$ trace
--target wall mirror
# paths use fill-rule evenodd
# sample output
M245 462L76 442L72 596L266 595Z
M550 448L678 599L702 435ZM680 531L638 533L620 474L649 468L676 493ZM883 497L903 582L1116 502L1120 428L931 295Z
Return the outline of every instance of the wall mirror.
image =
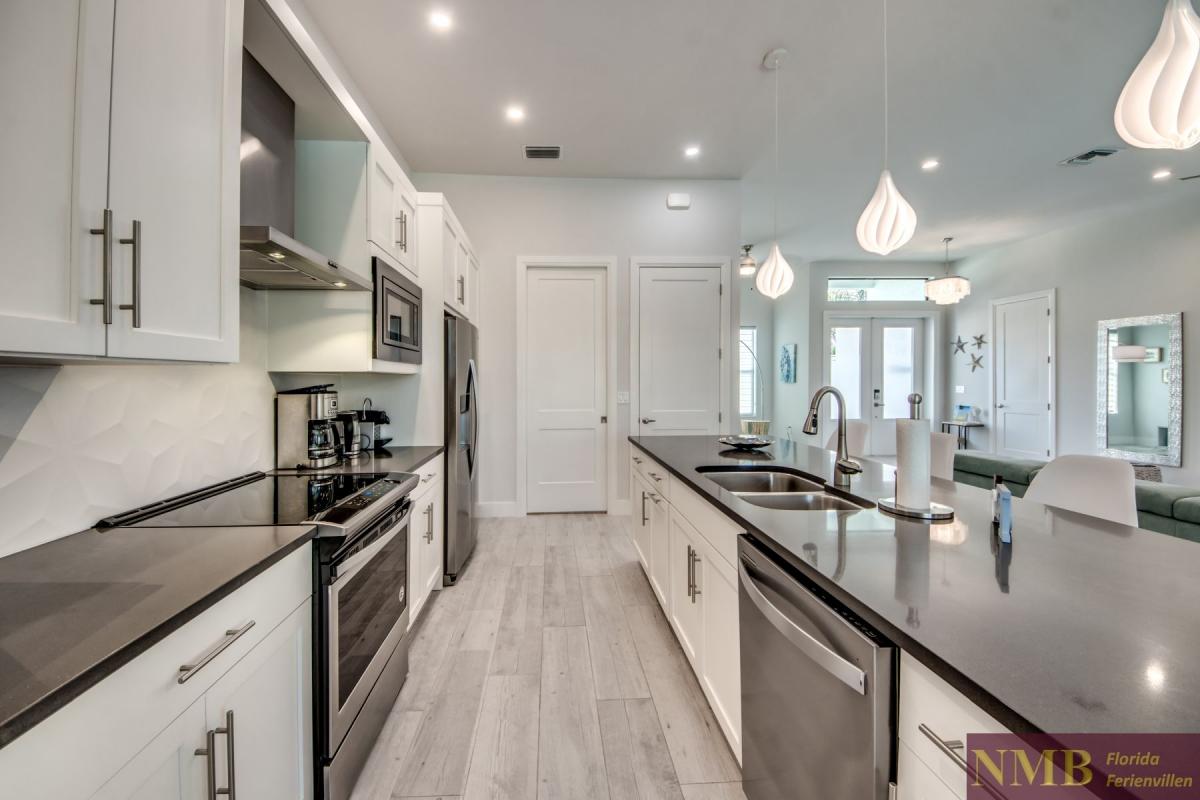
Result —
M1182 312L1099 321L1097 338L1097 446L1103 454L1136 462L1181 467L1183 386Z

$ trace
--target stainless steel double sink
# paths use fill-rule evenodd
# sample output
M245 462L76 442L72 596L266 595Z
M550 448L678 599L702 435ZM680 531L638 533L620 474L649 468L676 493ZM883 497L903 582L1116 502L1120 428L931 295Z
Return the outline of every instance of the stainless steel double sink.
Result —
M769 509L808 511L856 511L873 507L871 503L844 496L831 494L825 485L817 480L778 468L767 467L747 468L733 468L721 466L697 468L704 477L749 503Z

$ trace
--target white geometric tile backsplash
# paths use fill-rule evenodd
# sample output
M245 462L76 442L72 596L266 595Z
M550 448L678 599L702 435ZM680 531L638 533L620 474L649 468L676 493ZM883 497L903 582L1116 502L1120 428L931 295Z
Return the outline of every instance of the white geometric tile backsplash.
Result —
M105 516L255 470L271 469L273 458L273 387L266 369L265 342L262 332L265 310L261 295L242 289L241 363L228 365L118 365L61 367L0 462L0 556L86 529Z

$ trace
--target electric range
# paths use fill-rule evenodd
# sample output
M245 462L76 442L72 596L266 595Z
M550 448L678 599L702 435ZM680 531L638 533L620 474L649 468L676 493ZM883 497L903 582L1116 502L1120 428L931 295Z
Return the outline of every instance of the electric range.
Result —
M420 481L417 475L404 473L328 474L257 472L104 519L95 527L197 528L272 525L315 524L318 532L314 542L314 781L319 797L337 800L347 799L408 673L408 539L411 510L410 494Z

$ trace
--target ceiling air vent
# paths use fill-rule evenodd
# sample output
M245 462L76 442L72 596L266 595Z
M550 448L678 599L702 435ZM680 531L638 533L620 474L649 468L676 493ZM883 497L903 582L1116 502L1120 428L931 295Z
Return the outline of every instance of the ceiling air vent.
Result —
M1059 162L1062 166L1081 166L1088 165L1099 159L1111 156L1119 151L1113 148L1096 148Z
M524 148L526 158L531 159L559 159L561 154L561 148L558 146L527 146Z

